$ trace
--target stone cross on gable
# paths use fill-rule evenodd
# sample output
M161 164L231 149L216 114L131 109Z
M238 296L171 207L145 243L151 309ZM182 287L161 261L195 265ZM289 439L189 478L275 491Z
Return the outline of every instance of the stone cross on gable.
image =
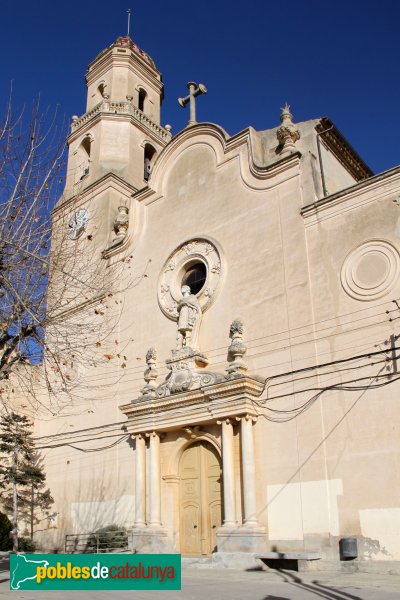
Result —
M182 98L178 98L178 103L184 108L190 101L190 118L187 125L188 127L197 123L196 118L196 108L195 99L198 95L207 93L207 90L204 84L197 84L193 82L189 82L187 85L189 92L188 96Z

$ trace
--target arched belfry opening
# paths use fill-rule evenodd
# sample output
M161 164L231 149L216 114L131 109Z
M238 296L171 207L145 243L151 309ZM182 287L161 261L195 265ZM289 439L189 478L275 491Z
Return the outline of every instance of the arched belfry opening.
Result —
M106 81L102 80L101 80L93 86L91 96L93 104L94 105L95 105L101 102L107 96L106 91L107 85Z
M151 178L150 177L153 165L157 157L157 153L154 147L150 144L146 143L144 149L144 180L147 181Z
M90 166L91 147L93 140L92 136L89 134L83 138L77 150L76 154L75 181L77 182L82 180L89 174Z
M180 510L180 550L182 554L191 555L208 555L215 551L217 547L216 533L222 522L222 474L221 459L215 447L209 442L202 440L189 445L183 452L181 456L179 466L180 498L179 502Z
M97 90L98 90L99 98L99 99L104 98L105 91L106 85L107 84L103 81L99 83Z
M147 93L145 89L141 88L139 88L138 95L138 107L142 112L146 112L145 110L147 102Z

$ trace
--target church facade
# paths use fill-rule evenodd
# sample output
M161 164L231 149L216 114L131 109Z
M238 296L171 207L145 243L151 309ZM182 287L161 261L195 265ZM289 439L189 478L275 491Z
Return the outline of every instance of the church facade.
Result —
M75 386L80 398L79 410L69 410L50 421L38 421L36 435L43 440L56 432L70 432L70 444L45 449L47 479L56 503L57 519L38 536L47 548L62 547L64 535L86 533L113 523L129 530L131 548L138 552L180 552L185 555L285 552L312 553L323 561L338 560L340 539L356 538L358 560L395 561L400 559L400 512L399 429L396 320L400 309L400 167L375 176L331 121L324 117L296 124L286 105L275 128L259 132L249 128L231 137L217 124L195 122L194 101L205 87L189 84L191 115L187 128L173 136L170 127L159 124L163 82L153 60L128 37L119 38L90 64L87 74L87 106L85 115L73 118L69 140L69 158L66 188L53 214L55 226L68 218L68 244L86 244L107 273L129 264L140 282L124 286L124 275L113 280L109 301L120 310L116 326L96 345L113 367L102 372L88 361L80 364ZM91 430L101 435L103 425L126 434L122 443L90 453L94 441L73 443ZM98 314L104 298L89 307Z

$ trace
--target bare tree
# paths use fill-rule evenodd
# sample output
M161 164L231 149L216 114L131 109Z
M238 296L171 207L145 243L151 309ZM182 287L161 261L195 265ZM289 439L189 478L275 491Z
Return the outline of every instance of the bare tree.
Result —
M64 179L65 131L56 113L41 113L38 101L34 106L29 121L23 112L14 118L9 101L0 130L0 396L5 404L6 382L13 378L18 380L19 389L33 405L41 402L54 415L62 409L77 389L82 394L82 383L77 375L80 363L108 366L116 361L121 369L127 365L120 345L114 334L122 307L115 295L146 277L146 265L137 276L131 270L131 258L125 253L112 263L102 257L101 250L94 241L95 233L84 223L71 223L71 210L60 191Z
M15 365L24 361L37 362L40 358L41 349L39 341L43 336L43 326L46 315L46 291L48 279L48 257L51 233L49 214L58 191L63 160L64 147L60 142L60 129L56 127L57 113L50 115L48 111L41 115L39 111L39 102L34 104L29 123L23 111L14 118L10 99L0 129L0 325L0 380L8 379Z

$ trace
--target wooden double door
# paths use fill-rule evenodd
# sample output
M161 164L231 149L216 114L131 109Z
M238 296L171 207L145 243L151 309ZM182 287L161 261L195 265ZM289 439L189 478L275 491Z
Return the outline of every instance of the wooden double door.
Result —
M183 453L180 463L180 529L181 553L188 555L210 555L216 548L216 532L222 521L222 490L221 481L222 477L220 457L212 445L207 442L201 441L189 446Z

